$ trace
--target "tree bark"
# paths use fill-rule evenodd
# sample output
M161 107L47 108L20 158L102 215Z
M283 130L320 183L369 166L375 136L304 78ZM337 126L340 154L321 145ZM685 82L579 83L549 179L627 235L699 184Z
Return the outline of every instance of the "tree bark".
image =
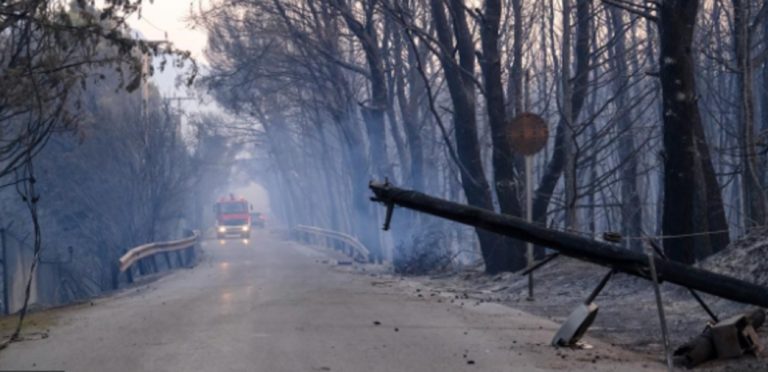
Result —
M482 53L480 57L480 63L484 79L485 98L492 138L492 156L494 175L494 184L501 212L513 216L520 216L522 211L519 198L520 192L520 185L517 176L520 172L517 168L518 161L511 143L507 134L508 124L505 112L505 104L499 48L499 29L501 14L501 0L486 0L480 28L481 35ZM513 248L521 248L523 243L513 239L504 239L504 245L510 245L510 249L506 249L499 251L495 258L497 267L501 270L510 271L515 271L526 267L526 258L523 250Z
M370 75L371 103L370 107L363 107L363 111L367 112L365 124L369 145L369 157L371 164L374 178L389 176L389 162L386 145L386 138L385 115L388 104L386 78L384 68L373 18L373 9L376 5L376 1L370 1L366 6L366 15L365 24L359 23L353 16L350 10L345 7L342 13L349 28L357 37L363 48ZM381 244L377 242L371 252L372 259L376 262L381 262L383 255ZM375 239L378 240L378 232ZM393 126L392 130L397 130Z
M473 79L475 67L474 46L466 19L464 7L460 0L449 0L449 6L453 27L453 36L449 27L443 0L430 0L434 24L439 42L446 51L458 50L459 61L452 56L442 52L439 56L453 105L454 133L463 189L469 204L484 209L493 210L491 191L484 172L478 138L475 107L475 90ZM500 245L499 237L480 229L476 229L487 273L495 273L504 270L503 262L498 259L499 251L503 249ZM455 36L456 43L452 42Z
M590 47L589 42L590 29L588 20L589 12L578 11L580 7L589 6L589 0L580 0L577 5L576 68L574 76L563 82L567 84L572 84L572 93L568 95L570 102L570 117L562 116L558 123L555 135L554 151L535 193L536 196L533 203L533 220L545 224L547 215L547 210L554 191L565 167L567 158L566 140L567 126L571 123L575 123L583 107L586 95L590 67L589 62Z
M743 226L747 232L756 227L766 225L766 196L762 188L762 183L757 170L757 150L755 141L754 104L754 97L752 87L753 73L750 50L751 40L749 28L749 1L737 0L732 0L734 11L734 44L736 59L737 82L738 122L741 157L742 187L742 206L744 221Z
M400 50L405 47L408 63L407 67L400 53L395 53L395 94L400 110L407 141L408 152L410 160L409 174L405 178L409 184L416 189L420 190L424 189L423 171L424 167L424 159L421 126L421 118L418 107L418 99L424 92L422 80L415 69L416 61L415 53L420 53L407 43L402 43L402 34L397 34L395 41L395 49Z
M580 230L577 217L577 212L575 207L577 191L576 164L575 152L576 148L575 128L577 115L573 115L572 99L574 94L570 81L571 55L571 30L570 26L571 14L571 0L562 0L562 29L562 59L561 66L562 72L561 76L562 94L562 115L565 119L563 135L564 171L565 219L566 227L575 230ZM586 4L585 0L579 0L579 10L582 3Z
M524 98L523 85L523 70L522 51L523 47L522 8L522 0L511 0L511 4L513 15L513 34L512 57L512 62L509 75L508 86L508 94L507 113L508 117L513 117L523 112L524 108L523 103Z
M763 139L768 133L768 58L762 62L762 84L760 105L761 111L760 136ZM763 184L768 184L768 154L765 150L765 144L761 148L760 166L758 169L761 180ZM764 37L768 37L768 19L763 24L762 32Z
M668 237L664 239L664 250L671 259L689 264L725 247L729 241L728 229L719 188L711 161L696 99L696 93L692 44L698 6L698 0L680 1L667 1L661 3L659 15L660 61L660 75L662 86L663 107L664 179L664 201L662 221L663 234Z
M388 104L386 77L381 52L378 45L378 37L374 26L373 9L376 5L376 1L370 1L366 6L365 12L366 16L365 23L362 23L355 18L350 8L340 0L334 0L336 6L340 11L348 27L357 38L363 49L368 68L371 93L370 105L363 108L367 115L368 120L364 123L367 131L370 148L369 152L374 169L374 176L383 177L388 176L388 158L385 139L385 116Z
M637 173L638 166L637 155L635 151L635 133L632 129L633 111L628 103L629 75L627 69L627 55L623 29L624 25L621 9L613 7L609 10L614 34L621 33L616 39L612 46L612 66L616 73L614 80L616 99L616 109L618 113L616 119L619 130L618 152L620 163L624 165L620 169L621 185L621 207L622 235L626 237L638 237L643 235L642 223L643 211L639 195ZM625 247L637 251L642 251L642 242L638 239L624 239Z

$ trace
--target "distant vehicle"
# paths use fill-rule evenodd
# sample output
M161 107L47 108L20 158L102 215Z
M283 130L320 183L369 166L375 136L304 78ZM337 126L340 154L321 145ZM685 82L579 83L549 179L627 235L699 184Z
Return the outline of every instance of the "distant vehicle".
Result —
M245 198L236 198L232 193L227 197L223 197L214 205L214 209L217 224L216 229L218 238L223 239L230 236L235 236L243 238L250 238L251 228L251 215L249 212L249 204Z
M264 228L265 228L266 224L266 217L263 213L259 212L252 212L251 215L251 226L255 227Z

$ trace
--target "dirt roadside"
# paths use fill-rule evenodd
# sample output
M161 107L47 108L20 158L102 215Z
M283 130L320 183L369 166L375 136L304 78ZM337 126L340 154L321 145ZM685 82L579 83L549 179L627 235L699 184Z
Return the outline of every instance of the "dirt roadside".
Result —
M566 258L560 258L535 273L535 300L528 301L528 282L526 277L511 273L489 276L477 269L432 276L410 277L402 281L416 283L412 292L416 295L440 296L438 301L446 301L463 306L475 306L488 302L502 304L560 324L576 306L584 301L608 270L603 267ZM613 277L596 301L600 308L597 318L587 334L589 338L600 341L606 345L639 354L655 362L657 366L663 364L663 346L657 309L652 288L650 282L626 275L618 274ZM709 317L685 289L669 284L662 284L662 294L673 349L702 331ZM768 352L764 350L759 358L749 357L733 360L710 362L696 368L697 371L719 372L724 371L768 371ZM705 295L701 295L708 304L721 318L747 311L753 308ZM758 331L763 345L768 345L768 330L764 327ZM376 274L384 278L399 280L396 275Z

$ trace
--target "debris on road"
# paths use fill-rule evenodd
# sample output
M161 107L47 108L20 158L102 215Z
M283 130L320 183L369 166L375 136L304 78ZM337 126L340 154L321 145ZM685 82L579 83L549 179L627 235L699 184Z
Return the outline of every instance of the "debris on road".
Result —
M763 349L755 330L759 328L764 324L766 315L762 309L756 309L749 313L736 316L719 322L713 325L708 325L702 333L675 350L674 354L676 363L687 368L692 368L710 360L734 358L746 355L757 355Z
M610 268L609 279L615 273L625 274L619 280L641 289L647 297L647 285L635 279L649 280L654 283L666 282L681 286L671 290L674 301L670 306L677 317L675 327L680 331L682 323L695 322L696 311L702 311L718 324L712 328L714 348L718 349L718 357L760 354L759 335L745 317L730 319L726 322L718 321L717 313L734 313L726 307L748 304L768 308L768 231L736 243L725 251L699 266L690 266L666 259L661 251L647 256L637 252L623 249L616 244L535 225L517 218L437 198L411 190L399 189L388 184L371 182L369 186L375 195L371 200L383 203L387 209L386 230L395 205L425 213L557 250L561 255L591 264L568 265L589 267L589 271L567 273L571 278L556 277L559 284L547 286L545 293L555 291L558 296L574 297L574 292L583 293L585 287L592 287L594 264ZM575 343L592 321L597 307L571 315L561 330L566 332L553 340L554 345ZM610 299L614 306L623 301L629 301L620 308L632 308L633 318L638 318L637 311L649 312L649 307L638 302L638 292L625 288L626 297L614 296ZM502 282L497 291L481 289L480 293L472 292L473 300L499 301L487 296L496 293L521 299L518 283L505 288ZM662 318L662 328L665 335L664 307L660 300L660 287L656 286L657 305ZM656 339L656 332L649 332L647 324L642 323L635 331ZM585 303L588 306L608 281L604 278ZM617 328L601 330L605 335L619 330L627 324L619 324ZM713 312L702 296L719 308ZM626 318L626 310L613 313L621 318ZM565 291L565 287L573 287L578 282L577 291ZM454 288L455 293L465 290L465 297L467 287ZM457 294L451 303L459 299Z
M480 227L488 231L555 249L562 255L608 267L615 271L651 280L649 273L651 267L664 281L733 301L758 306L768 307L768 288L754 283L723 275L659 257L652 257L652 267L646 255L629 250L621 249L618 245L585 237L572 233L543 227L512 216L497 213L473 206L453 202L421 193L392 186L388 182L380 183L371 181L369 187L375 195L371 200L383 203L388 211L387 217L391 218L391 210L396 205L471 226ZM389 225L389 221L385 220L385 227Z

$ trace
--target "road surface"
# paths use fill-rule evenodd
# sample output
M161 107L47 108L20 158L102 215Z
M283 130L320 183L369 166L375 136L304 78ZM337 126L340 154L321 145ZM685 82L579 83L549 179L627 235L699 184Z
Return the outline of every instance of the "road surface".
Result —
M437 293L408 281L367 275L335 264L325 252L282 240L266 231L257 233L248 243L241 240L205 243L206 259L193 270L180 270L156 281L89 304L52 311L38 316L36 327L49 330L47 338L15 343L0 353L0 370L133 371L336 371L362 372L425 371L515 371L566 370L570 371L657 370L662 366L647 356L632 354L592 340L593 350L559 350L547 346L557 326L549 321L497 304L464 304L445 293Z

